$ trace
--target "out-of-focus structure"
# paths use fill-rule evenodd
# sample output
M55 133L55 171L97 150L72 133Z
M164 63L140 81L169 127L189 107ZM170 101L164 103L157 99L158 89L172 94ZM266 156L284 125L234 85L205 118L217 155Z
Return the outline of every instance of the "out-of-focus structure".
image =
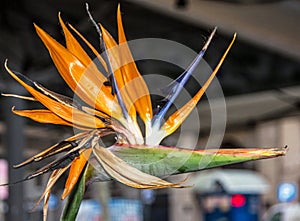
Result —
M270 188L263 198L263 202L270 205L277 202L277 185L284 181L298 184L300 180L299 168L300 164L300 120L299 116L300 100L300 31L298 27L300 19L300 1L294 0L281 1L254 0L250 1L240 0L223 1L189 0L130 0L121 2L127 39L148 38L161 38L176 41L198 51L202 48L205 37L214 26L218 26L218 33L204 59L213 67L235 31L238 33L238 39L218 75L218 79L224 91L227 110L227 127L222 147L264 147L288 145L289 151L286 157L232 166L231 168L254 170L264 176ZM81 31L97 46L97 35L86 14L84 1L25 1L21 2L4 0L1 4L0 15L0 64L7 58L12 68L44 84L60 93L72 95L57 73L46 50L34 32L32 23L35 22L58 39L62 39L57 17L57 13L61 10L63 18ZM2 97L0 101L1 119L0 128L1 136L0 157L8 161L8 167L52 144L69 133L65 128L47 127L13 116L9 111L12 106L19 108L26 106L34 107L34 103L26 103ZM172 221L191 220L202 220L201 208L192 189L175 190L171 189L149 192L134 191L114 183L111 195L144 200L144 220L168 220ZM45 183L45 179L43 177L10 187L9 198L1 198L0 214L6 213L6 221L19 220L39 220L41 215L39 206L36 213L29 214L25 212L33 206ZM197 147L205 147L210 130L211 113L208 101L201 101L198 108L201 125L200 135L191 130L181 131L183 139L181 146L191 147L190 140L199 139ZM115 16L117 3L109 0L91 0L89 3L95 20L99 21L114 34L116 34ZM183 71L174 65L149 61L138 62L142 74L157 73L174 78ZM2 64L0 70L1 77L0 86L1 92L25 94L24 90L18 88L5 72ZM9 171L9 181L15 181L24 177L30 167L20 171ZM50 210L55 211L60 208L59 200L53 198ZM181 55L170 52L173 60L186 60ZM50 213L49 220L57 220L56 212ZM187 87L188 92L194 93L192 81ZM193 124L193 119L188 119L188 126ZM176 135L166 142L176 141ZM5 176L5 172L1 171L0 177ZM88 196L97 197L90 192ZM58 187L57 192L61 191Z

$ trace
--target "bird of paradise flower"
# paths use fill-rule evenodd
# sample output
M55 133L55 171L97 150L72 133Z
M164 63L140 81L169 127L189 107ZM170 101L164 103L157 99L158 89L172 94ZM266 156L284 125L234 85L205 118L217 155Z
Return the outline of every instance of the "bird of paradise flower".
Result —
M235 40L236 34L208 79L199 91L185 104L164 121L165 115L183 87L202 58L216 31L215 27L201 51L191 64L168 88L167 101L154 115L148 88L133 59L123 29L120 7L118 7L117 15L118 35L118 43L102 25L97 26L100 37L100 53L71 25L65 25L59 13L59 21L64 33L66 41L66 47L60 44L38 26L34 25L37 33L47 48L53 61L61 76L72 90L86 105L79 104L70 98L51 91L40 84L9 68L6 60L5 67L9 74L25 88L33 96L5 95L40 102L46 109L30 110L11 110L17 115L30 118L35 121L42 123L63 125L76 128L80 132L52 146L21 163L15 166L17 168L60 154L56 159L26 177L25 181L49 172L51 174L45 189L38 203L44 198L44 220L46 220L48 203L52 187L65 172L69 171L62 196L62 200L71 194L72 189L74 194L68 198L72 201L77 193L81 194L88 177L93 177L94 173L89 171L96 169L102 173L98 180L105 180L114 179L128 186L147 189L172 187L181 189L183 182L173 183L160 178L168 175L195 171L233 163L274 157L286 154L284 148L262 148L240 149L206 150L191 150L172 147L159 146L160 142L179 128L182 123L196 106L202 96L217 73ZM106 149L101 144L101 138L110 134L116 134L116 143ZM80 39L93 53L102 67L101 71L76 38ZM204 156L208 156L212 159L204 168L198 164ZM142 120L145 130L144 136L138 122L138 117ZM141 165L153 163L156 169L152 170ZM75 218L80 203L77 203L73 213ZM172 169L168 170L161 169L166 163ZM172 157L168 158L168 154L172 152ZM67 217L68 209L63 216ZM165 158L164 162L157 160ZM181 162L182 158L187 159ZM75 38L72 32L76 34Z

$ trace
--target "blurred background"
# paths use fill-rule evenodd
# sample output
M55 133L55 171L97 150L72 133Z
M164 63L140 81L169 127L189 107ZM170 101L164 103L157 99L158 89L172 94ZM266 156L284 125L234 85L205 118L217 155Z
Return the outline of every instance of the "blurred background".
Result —
M294 0L131 0L125 1L101 0L89 0L91 11L96 21L101 22L116 38L116 8L120 1L127 39L152 38L162 38L178 42L196 51L200 51L212 28L218 25L218 30L205 57L208 64L214 67L236 31L238 38L217 76L225 95L227 110L227 127L221 148L228 148L289 146L287 157L233 165L219 169L191 174L191 182L196 185L192 188L177 190L173 189L138 191L113 182L93 184L88 190L77 220L102 220L106 217L113 221L153 221L209 220L213 221L238 220L254 221L263 219L268 220L300 220L298 185L300 184L300 120L299 116L300 100L300 1ZM72 97L72 93L58 74L45 47L37 36L33 27L33 22L37 24L63 44L63 34L58 22L58 12L62 13L63 19L73 25L97 47L98 41L97 33L88 18L85 8L85 1L77 0L27 1L2 0L0 10L0 64L8 58L10 67L43 84L52 90ZM67 128L49 125L41 125L13 115L10 110L13 105L20 109L35 108L34 104L16 99L0 97L0 183L13 182L21 179L41 165L31 165L23 169L13 170L12 166L53 144L71 135L73 131ZM38 206L32 213L30 211L45 187L48 176L46 175L29 181L8 187L0 187L0 221L30 220L35 221L42 220L42 205ZM185 137L183 146L189 147L189 139L199 138L197 148L205 147L210 131L210 111L208 102L204 99L198 106L198 111L201 122L200 136L191 130L183 131ZM174 78L184 71L175 65L151 61L138 62L140 73L157 73ZM60 201L64 180L62 179L53 191L50 202L49 221L58 220L63 202ZM0 88L1 93L13 93L27 95L26 91L12 80L1 65L0 70L1 75ZM192 95L197 90L198 86L190 82L186 88ZM165 141L166 146L177 138L178 134L174 134L170 140ZM186 59L178 54L173 54L175 59ZM110 213L105 215L107 206Z

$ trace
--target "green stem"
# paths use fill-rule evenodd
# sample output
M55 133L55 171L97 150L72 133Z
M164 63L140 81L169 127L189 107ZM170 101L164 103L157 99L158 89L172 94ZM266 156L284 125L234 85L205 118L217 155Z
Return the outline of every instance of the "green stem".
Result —
M63 221L75 221L77 215L80 207L81 202L83 198L85 190L85 185L86 181L90 176L91 173L88 165L86 165L84 171L80 176L79 180L68 197L66 205L64 207L62 215L60 220Z

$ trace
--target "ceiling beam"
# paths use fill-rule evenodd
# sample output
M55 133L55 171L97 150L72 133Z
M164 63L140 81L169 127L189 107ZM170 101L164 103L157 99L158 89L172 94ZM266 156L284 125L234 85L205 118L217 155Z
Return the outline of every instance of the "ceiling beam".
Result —
M300 2L295 0L264 4L236 4L219 1L188 0L188 5L184 9L176 7L175 1L167 0L127 0L135 3L175 18L199 26L209 28L217 26L221 32L227 35L233 35L236 31L239 38L256 45L261 46L281 54L300 60L300 46L299 42L300 36L300 31L298 22L300 21Z

